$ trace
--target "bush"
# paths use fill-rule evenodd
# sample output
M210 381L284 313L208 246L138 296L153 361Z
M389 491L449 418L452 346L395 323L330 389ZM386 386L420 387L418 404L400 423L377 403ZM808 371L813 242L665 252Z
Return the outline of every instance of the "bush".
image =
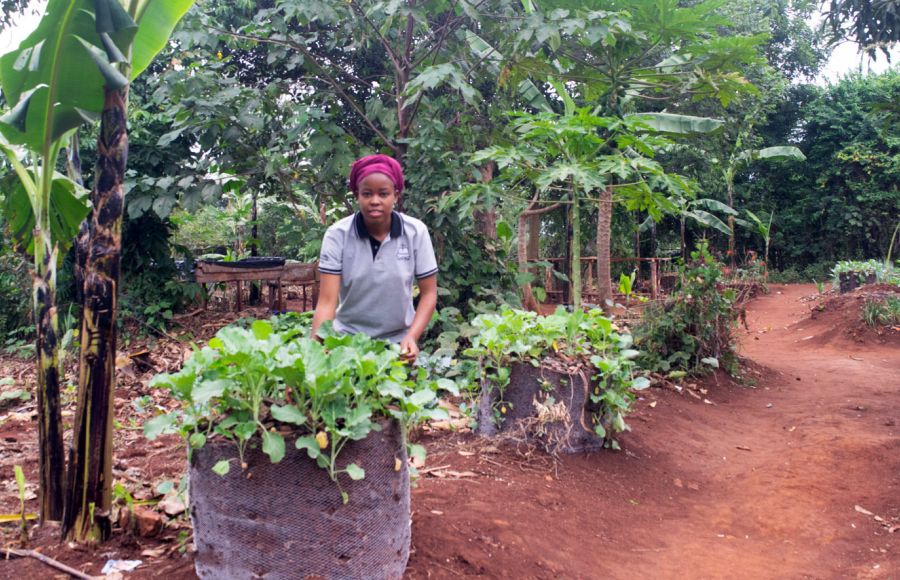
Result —
M122 277L120 299L122 318L132 317L151 327L164 328L172 315L200 298L200 286L187 279L186 273L190 270L190 260L186 260L181 269L172 256L173 248L187 254L189 250L171 243L172 224L149 213L137 219L127 221L123 236Z
M723 265L713 260L704 242L691 255L690 261L679 265L679 279L672 294L664 303L653 305L646 310L634 333L636 347L641 350L637 363L647 370L667 373L676 377L686 374L702 374L720 366L735 374L737 370L737 361L734 349L733 329L738 318L738 312L734 307L735 292L720 285Z
M26 263L17 255L11 252L0 249L0 294L3 298L0 302L0 337L18 332L30 324L32 306L31 301L32 294L29 282L30 278Z

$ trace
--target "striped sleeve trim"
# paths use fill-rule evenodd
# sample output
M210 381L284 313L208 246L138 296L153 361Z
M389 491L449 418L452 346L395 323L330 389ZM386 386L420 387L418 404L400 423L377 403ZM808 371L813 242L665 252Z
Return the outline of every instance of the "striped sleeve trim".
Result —
M320 266L319 269L320 273L333 274L338 275L342 273L342 270L338 269L336 270Z
M423 274L417 274L415 279L419 280L427 278L433 276L438 273L439 269L435 268Z

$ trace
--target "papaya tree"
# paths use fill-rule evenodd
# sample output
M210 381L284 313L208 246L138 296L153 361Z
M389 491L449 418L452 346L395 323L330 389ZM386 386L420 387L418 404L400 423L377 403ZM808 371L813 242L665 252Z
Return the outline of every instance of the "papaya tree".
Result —
M738 136L734 149L722 171L726 186L728 206L734 208L734 185L736 174L757 160L789 160L802 161L806 159L805 155L796 146L775 146L758 149L741 149L745 133L741 132ZM735 248L735 215L731 214L728 218L729 238L729 247L728 252L732 269L735 267L736 261ZM768 229L763 236L766 240L766 261L768 257ZM753 124L748 123L747 131ZM761 221L758 225L762 227Z
M754 89L739 72L739 66L760 60L757 48L765 38L761 35L721 37L717 29L728 22L716 13L722 2L713 0L686 6L676 0L630 0L624 3L613 0L530 0L524 3L527 15L522 22L515 51L509 53L503 76L513 82L525 74L565 82L572 95L583 105L596 107L598 116L623 120L627 115L653 111L655 118L644 119L649 128L661 134L671 136L714 130L711 119L703 120L686 116L669 116L663 107L677 99L716 98L725 106L737 95ZM597 240L597 283L601 302L611 297L610 255L610 229L613 207L628 188L617 188L620 177L611 171L605 177L606 186L597 193L596 204L598 215ZM606 143L606 149L616 148L625 158L640 145L623 140ZM650 210L639 203L632 209Z
M713 130L721 125L714 120L693 117L640 115L621 117L598 115L599 107L577 107L562 84L556 84L556 90L564 102L564 113L515 114L509 127L514 136L509 146L497 145L478 152L472 157L475 163L491 160L496 162L501 171L500 187L506 186L510 197L521 197L517 190L523 186L536 191L522 215L535 215L558 206L565 206L572 227L568 265L571 301L578 309L582 303L581 253L582 243L581 227L583 207L597 203L601 192L615 190L618 198L629 208L644 208L657 220L665 213L675 213L677 206L663 193L687 187L680 175L668 174L654 158L655 152L672 142L653 128L683 123L688 128ZM520 256L524 251L522 232L525 220L520 220ZM525 301L532 301L526 290Z

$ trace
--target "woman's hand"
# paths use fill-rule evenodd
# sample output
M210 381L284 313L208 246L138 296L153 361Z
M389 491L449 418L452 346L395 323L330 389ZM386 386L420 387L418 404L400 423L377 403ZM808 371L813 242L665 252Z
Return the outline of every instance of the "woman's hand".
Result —
M341 277L340 275L320 273L319 296L311 327L311 335L315 340L320 340L316 333L323 322L334 319L338 303Z
M400 359L409 364L413 363L416 359L419 352L416 340L411 335L406 335L400 342Z

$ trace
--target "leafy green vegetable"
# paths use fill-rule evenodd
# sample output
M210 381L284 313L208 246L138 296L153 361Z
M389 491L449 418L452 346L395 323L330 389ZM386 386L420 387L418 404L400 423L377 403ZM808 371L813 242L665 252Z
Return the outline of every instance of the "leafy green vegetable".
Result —
M529 361L537 366L544 357L561 355L594 369L596 380L602 382L604 388L595 390L591 395L591 401L600 407L592 416L596 432L602 437L607 436L607 431L619 432L628 429L624 419L634 398L630 390L644 388L650 383L644 378L633 378L633 360L640 352L630 348L632 340L630 335L618 333L610 319L605 317L599 309L567 311L561 306L550 316L540 316L535 313L507 308L498 313L481 314L471 322L478 331L471 338L471 347L463 351L463 356L478 363L479 389L498 389L501 409L503 404L503 393L509 382L511 363ZM503 411L494 414L495 420L502 420Z
M222 437L237 443L241 463L247 445L259 445L274 464L283 459L287 445L278 424L291 425L295 448L304 449L335 482L342 472L352 479L363 479L366 471L359 465L340 466L338 459L347 442L362 439L379 428L378 419L396 419L405 427L427 420L448 418L445 410L435 406L438 387L457 393L454 381L428 379L426 370L411 368L400 359L398 347L360 335L335 335L326 331L322 342L298 334L294 322L279 327L270 321L257 320L247 324L225 327L204 348L196 350L179 372L155 376L150 386L166 388L183 404L179 412L153 418L144 425L148 439L178 429L189 441L189 449L200 449L210 437ZM227 473L227 463L218 462L216 473Z

